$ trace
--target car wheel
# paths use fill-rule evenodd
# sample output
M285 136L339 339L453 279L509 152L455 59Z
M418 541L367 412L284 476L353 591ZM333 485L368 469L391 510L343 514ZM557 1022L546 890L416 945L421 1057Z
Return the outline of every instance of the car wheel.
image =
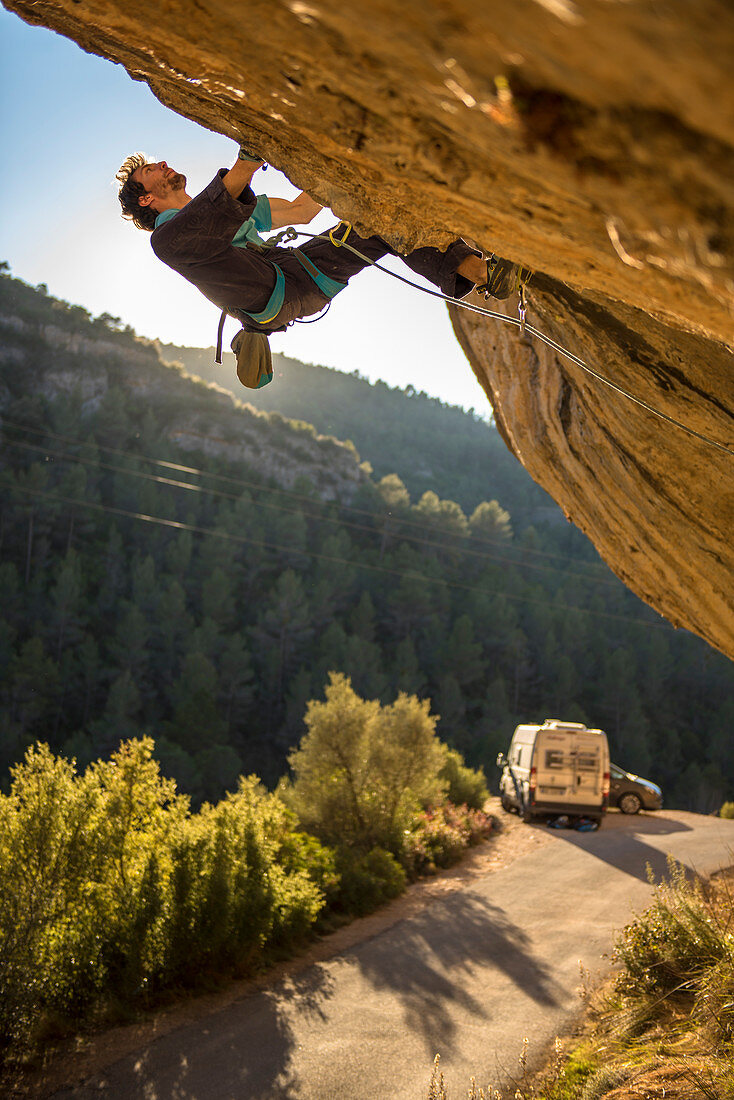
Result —
M532 823L534 816L533 812L528 808L523 808L522 813L522 819L524 823Z
M514 807L508 797L503 793L501 796L501 803L502 809L506 812L510 813L514 811Z
M642 805L641 800L637 795L632 792L627 792L619 799L618 806L622 813L630 815L638 813Z

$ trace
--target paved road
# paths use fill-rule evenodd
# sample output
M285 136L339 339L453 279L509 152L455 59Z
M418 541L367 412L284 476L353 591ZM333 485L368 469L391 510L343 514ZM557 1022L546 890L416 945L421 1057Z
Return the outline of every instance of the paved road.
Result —
M593 974L604 970L613 932L650 900L646 864L659 877L665 873L667 853L701 874L734 863L734 822L679 812L629 818L610 814L599 833L548 832L549 841L511 863L336 956L148 1043L82 1085L56 1093L57 1100L86 1100L100 1095L128 1100L424 1100L435 1053L440 1053L449 1099L465 1097L471 1075L483 1086L500 1079L502 1066L514 1072L524 1035L530 1038L530 1055L540 1058L578 1013L579 959Z

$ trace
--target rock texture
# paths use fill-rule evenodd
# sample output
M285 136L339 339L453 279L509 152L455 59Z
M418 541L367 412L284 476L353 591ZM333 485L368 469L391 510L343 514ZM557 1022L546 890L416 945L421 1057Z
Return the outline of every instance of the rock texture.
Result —
M617 384L734 452L732 341L734 290L734 81L734 18L729 0L509 0L474 5L462 0L376 0L369 4L331 0L198 0L194 6L181 0L4 0L20 16L66 34L86 49L120 62L171 108L233 138L245 137L279 168L361 229L381 232L400 248L463 235L536 270L531 320ZM490 399L509 446L596 545L613 570L662 614L734 655L732 555L734 457L699 441L612 392L563 359L522 342L511 330L462 311L453 317L457 335Z

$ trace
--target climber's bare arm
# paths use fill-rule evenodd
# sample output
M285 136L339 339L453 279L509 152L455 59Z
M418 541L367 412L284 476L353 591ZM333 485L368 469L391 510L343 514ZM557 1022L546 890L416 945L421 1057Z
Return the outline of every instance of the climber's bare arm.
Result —
M223 180L224 187L236 199L250 183L256 171L265 163L261 160L255 161L238 159L230 170L224 175Z
M310 223L323 208L320 204L305 192L301 192L295 199L289 201L281 198L269 198L272 222L271 228L276 229L291 225L304 225Z

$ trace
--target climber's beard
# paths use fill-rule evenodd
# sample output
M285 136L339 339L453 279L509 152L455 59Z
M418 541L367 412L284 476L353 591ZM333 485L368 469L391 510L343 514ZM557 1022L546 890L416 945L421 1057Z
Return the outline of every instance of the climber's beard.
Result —
M166 182L168 188L173 191L185 190L187 179L185 175L172 171L171 175L167 177Z

